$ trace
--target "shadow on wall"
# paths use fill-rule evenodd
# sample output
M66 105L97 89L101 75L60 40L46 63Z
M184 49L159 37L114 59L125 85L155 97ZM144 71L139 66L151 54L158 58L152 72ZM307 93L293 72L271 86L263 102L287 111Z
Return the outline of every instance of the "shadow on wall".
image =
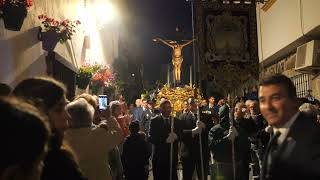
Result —
M46 56L48 56L44 53L35 60L23 71L19 73L15 78L14 76L14 81L10 82L10 84L13 88L14 87L21 81L27 78L33 77L36 76L47 76L46 67Z
M42 53L39 41L37 37L39 29L37 26L26 31L22 32L15 36L11 38L5 39L0 40L0 81L5 83L12 84L18 76L19 77L23 73L25 73L31 64L32 65L36 60L40 59ZM35 70L39 71L36 67Z

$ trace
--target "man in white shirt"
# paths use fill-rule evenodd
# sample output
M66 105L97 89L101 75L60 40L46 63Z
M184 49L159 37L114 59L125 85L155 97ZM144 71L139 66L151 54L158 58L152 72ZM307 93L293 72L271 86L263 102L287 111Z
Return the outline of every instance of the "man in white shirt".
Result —
M267 121L269 125L273 127L273 133L278 135L277 137L273 137L269 142L264 159L261 177L263 179L270 179L274 180L281 179L320 179L320 129L319 124L316 123L316 120L298 111L299 104L297 99L295 86L289 78L281 74L277 74L266 78L261 81L259 87L259 93L260 109L262 114Z

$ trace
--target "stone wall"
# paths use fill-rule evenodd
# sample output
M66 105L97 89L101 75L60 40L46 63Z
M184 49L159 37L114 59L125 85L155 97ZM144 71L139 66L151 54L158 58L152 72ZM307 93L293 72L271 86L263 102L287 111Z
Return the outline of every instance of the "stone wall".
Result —
M266 68L261 69L260 72L260 78L262 78L266 76L278 73L281 73L289 77L293 77L298 75L302 73L299 72L294 70L294 66L295 58L296 54L294 53L274 64ZM311 74L311 88L312 92L311 93L316 99L320 99L320 78L319 74Z

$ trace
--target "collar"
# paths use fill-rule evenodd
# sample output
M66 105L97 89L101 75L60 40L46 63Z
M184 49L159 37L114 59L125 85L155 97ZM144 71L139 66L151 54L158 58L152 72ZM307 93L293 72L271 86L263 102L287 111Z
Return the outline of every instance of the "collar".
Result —
M291 117L289 121L285 123L282 127L278 128L274 128L276 127L272 128L274 129L274 133L278 131L281 133L281 134L278 139L278 144L282 144L285 139L287 136L290 129L290 128L296 120L299 114L299 112L296 113Z

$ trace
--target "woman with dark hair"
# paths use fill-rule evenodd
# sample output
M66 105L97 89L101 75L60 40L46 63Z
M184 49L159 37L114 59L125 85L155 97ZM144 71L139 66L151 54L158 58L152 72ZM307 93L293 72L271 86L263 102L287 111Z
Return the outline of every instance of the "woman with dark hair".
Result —
M65 130L68 128L68 124L69 116L65 108L67 103L66 94L66 89L64 85L56 80L52 78L46 77L35 77L24 80L18 84L13 91L13 95L23 98L32 102L44 112L48 115L52 133L50 140L49 146L49 150L44 160L44 165L42 175L42 180L56 180L60 179L77 180L81 180L86 179L82 174L75 160L75 158L72 152L63 142Z
M41 114L37 108L23 101L13 98L0 99L1 118L0 135L0 140L1 144L0 153L0 180L40 180L41 169L40 165L45 153L45 149L50 133L46 119L46 117Z

